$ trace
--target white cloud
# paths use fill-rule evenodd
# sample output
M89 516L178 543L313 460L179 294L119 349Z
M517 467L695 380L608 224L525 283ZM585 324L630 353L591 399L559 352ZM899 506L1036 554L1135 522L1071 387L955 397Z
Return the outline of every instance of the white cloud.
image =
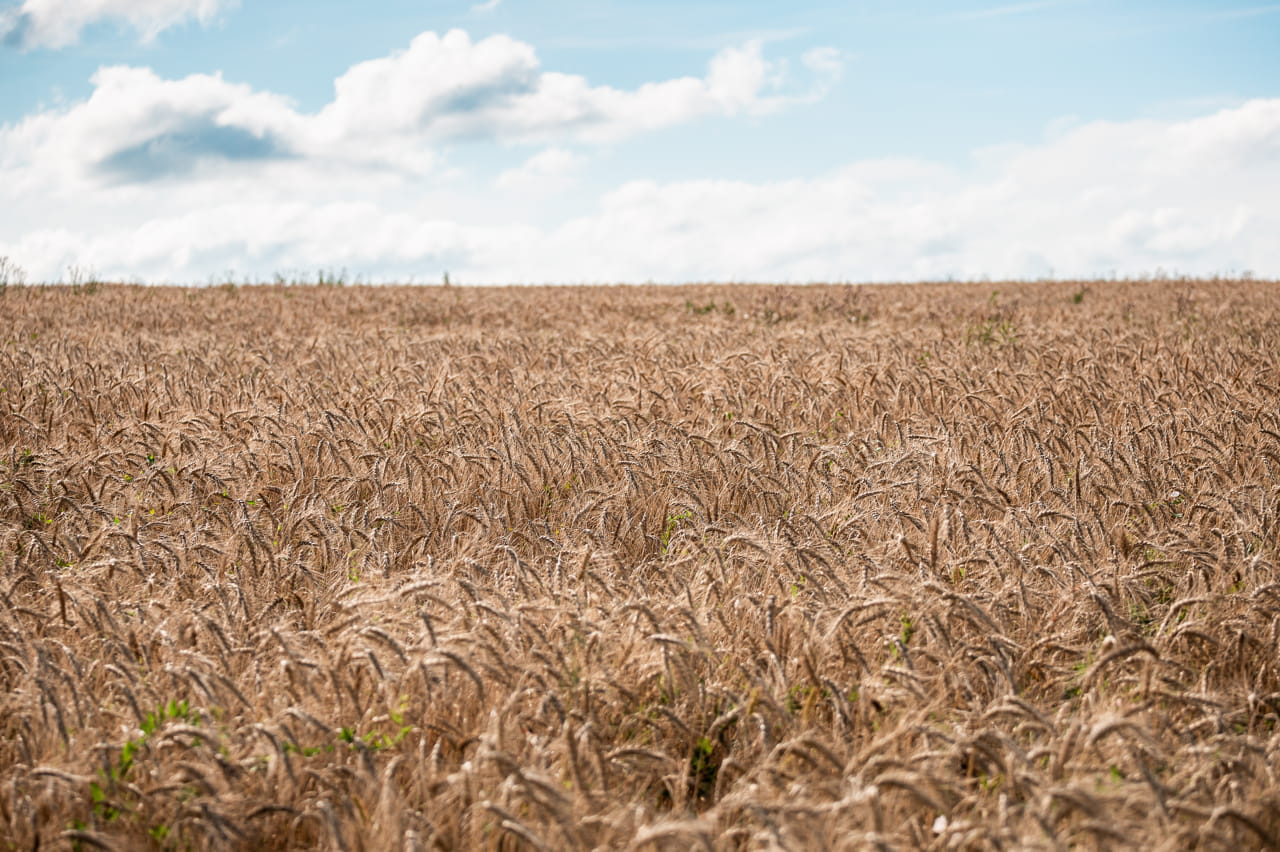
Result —
M373 168L403 175L423 175L437 165L436 147L455 139L490 139L508 143L602 142L615 140L712 115L762 114L817 97L839 73L840 59L833 51L810 52L803 61L813 77L810 88L786 91L779 66L764 60L759 42L724 50L712 57L706 78L681 78L645 84L632 91L593 85L580 76L542 70L532 46L499 34L474 43L464 31L456 30L444 34L422 33L403 51L354 65L335 80L333 100L314 113L301 113L285 98L202 73L167 81L146 68L107 67L93 75L94 92L87 100L63 109L34 114L15 126L0 128L0 161L29 180L39 175L64 188L102 180L132 182L178 177L223 176L230 167L243 171L286 160L324 161L329 168Z
M221 12L236 5L239 0L24 0L19 7L0 13L0 38L25 47L64 47L76 42L85 28L100 21L111 21L131 27L145 40L151 40L163 31L193 19L207 25Z
M13 126L0 127L0 165L19 180L44 178L50 187L75 187L95 177L108 182L142 182L174 176L189 176L205 165L227 161L259 161L289 156L289 140L295 136L300 120L283 98L224 81L219 75L194 75L174 82L161 79L148 69L106 66L93 75L94 91L90 98L63 111L40 112Z
M531 47L503 37L472 42L460 33L418 38L405 52L354 67L337 82L333 101L316 113L302 112L284 98L206 74L168 81L145 69L107 68L95 75L91 98L0 129L0 256L9 256L37 279L55 280L72 264L114 277L200 282L229 270L264 279L279 271L336 267L384 278L437 280L445 268L462 281L895 280L948 277L1132 274L1164 269L1200 274L1248 269L1280 277L1280 210L1272 189L1280 184L1280 99L1252 101L1191 118L1056 124L1040 143L979 150L965 168L906 158L856 161L815 178L765 182L711 180L658 182L620 171L615 184L587 189L583 145L707 115L751 115L801 100L837 78L843 64L832 51L812 51L798 59L815 81L799 92L776 88L783 68L752 44L717 54L704 77L660 81L628 90L589 85L584 78L542 70ZM463 176L450 178L449 144L469 134L510 143L511 160L485 173L469 163Z
M532 46L499 34L474 43L466 33L455 29L442 36L429 32L417 36L406 50L352 67L335 82L335 98L316 117L320 131L326 135L412 133L427 138L483 137L518 142L541 141L567 137L589 142L614 140L706 116L772 112L810 97L814 88L787 91L778 66L765 60L759 41L720 51L711 59L706 78L687 77L649 83L631 91L592 85L582 76L542 70ZM826 87L839 57L829 53L811 86Z
M1224 10L1210 14L1210 19L1232 19L1247 18L1280 13L1280 4L1271 4L1266 5Z
M974 20L1005 17L1030 13L1062 5L1065 0L1030 0L1032 1L985 8L956 13L947 17L957 20Z
M500 4L503 0L483 0L483 2L475 4L470 8L473 13L486 13L494 11Z
M581 156L563 148L553 147L541 151L531 157L521 166L501 172L495 180L495 186L500 189L521 192L546 192L564 187L573 173L582 163Z
M830 47L817 47L809 50L802 55L801 60L804 65L814 73L823 86L829 86L835 83L842 76L844 60L842 55L838 49Z

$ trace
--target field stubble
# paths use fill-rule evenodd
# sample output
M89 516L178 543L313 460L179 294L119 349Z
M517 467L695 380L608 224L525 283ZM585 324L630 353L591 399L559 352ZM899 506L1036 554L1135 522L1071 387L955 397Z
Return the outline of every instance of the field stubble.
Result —
M1161 281L887 287L530 289L280 287L187 289L9 287L0 303L0 782L0 848L453 849L736 848L1265 847L1280 839L1280 291L1274 283Z

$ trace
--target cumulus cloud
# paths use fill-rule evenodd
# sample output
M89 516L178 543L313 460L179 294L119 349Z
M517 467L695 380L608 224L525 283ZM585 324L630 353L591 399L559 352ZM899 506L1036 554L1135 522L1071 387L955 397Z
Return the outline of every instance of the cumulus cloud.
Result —
M85 28L101 21L112 21L135 30L144 40L154 39L159 33L192 19L206 25L223 11L236 5L239 0L25 0L19 6L0 11L0 39L10 46L59 48L74 44Z
M633 91L592 85L582 76L542 70L532 46L499 34L474 43L465 31L453 30L442 36L430 31L417 36L405 51L354 66L335 82L335 98L315 118L322 133L334 136L346 134L418 133L431 138L483 137L523 143L566 137L587 141L609 141L705 116L771 112L809 98L814 90L828 85L841 63L838 54L828 51L817 64L806 64L815 78L808 86L790 92L778 66L765 60L760 41L720 51L711 60L705 78L686 77L646 84Z
M238 127L220 125L210 119L201 117L185 123L163 133L158 133L135 145L116 150L96 165L104 175L124 181L141 182L190 174L206 161L259 161L288 156L289 152L268 136L259 136Z
M71 188L96 177L108 181L154 181L176 176L187 176L222 163L277 159L289 156L298 138L302 121L285 99L225 81L218 75L193 75L177 81L163 80L147 68L106 67L92 77L94 92L87 100L64 110L39 113L0 130L0 162L11 181L29 186L42 181L47 189Z
M712 115L760 114L810 99L839 73L840 57L832 51L805 54L810 84L789 92L777 66L765 59L758 41L720 52L710 60L707 75L649 83L631 91L590 84L584 77L543 70L531 45L501 35L474 41L464 31L456 30L440 35L430 31L417 36L405 50L352 66L335 81L333 98L315 113L301 113L285 98L204 73L167 81L146 68L107 67L93 75L94 93L85 102L31 116L13 127L0 128L0 146L11 165L63 179L145 181L223 173L228 165L251 166L296 157L340 167L366 167L407 174L425 174L437 164L436 146L458 139L488 139L512 144L611 141Z

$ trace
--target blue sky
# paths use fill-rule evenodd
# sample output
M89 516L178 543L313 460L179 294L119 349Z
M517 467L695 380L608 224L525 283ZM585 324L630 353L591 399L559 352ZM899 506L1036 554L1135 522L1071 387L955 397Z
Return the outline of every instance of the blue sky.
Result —
M1268 187L1280 186L1280 3L1065 0L822 3L630 2L561 3L550 0L350 3L226 0L0 0L0 253L41 281L88 273L131 281L207 281L340 268L378 280L437 280L443 271L469 281L893 280L1170 273L1280 275L1280 204Z

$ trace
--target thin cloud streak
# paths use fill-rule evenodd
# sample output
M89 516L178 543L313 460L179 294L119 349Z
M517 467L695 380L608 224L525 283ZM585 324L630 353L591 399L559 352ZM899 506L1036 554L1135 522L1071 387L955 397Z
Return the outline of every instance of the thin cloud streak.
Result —
M1232 20L1263 16L1280 12L1280 4L1273 4L1269 5L1221 11L1207 16L1212 20Z
M1027 2L975 10L943 16L947 20L978 20L1005 17L1026 14L1054 7L1063 5L1063 0L1035 0L1035 2Z
M542 42L544 46L557 49L612 51L626 49L649 49L702 51L719 49L748 42L757 42L763 45L783 43L811 35L815 31L810 27L791 27L728 31L674 38L641 35L631 36L584 37L564 36L553 37Z

